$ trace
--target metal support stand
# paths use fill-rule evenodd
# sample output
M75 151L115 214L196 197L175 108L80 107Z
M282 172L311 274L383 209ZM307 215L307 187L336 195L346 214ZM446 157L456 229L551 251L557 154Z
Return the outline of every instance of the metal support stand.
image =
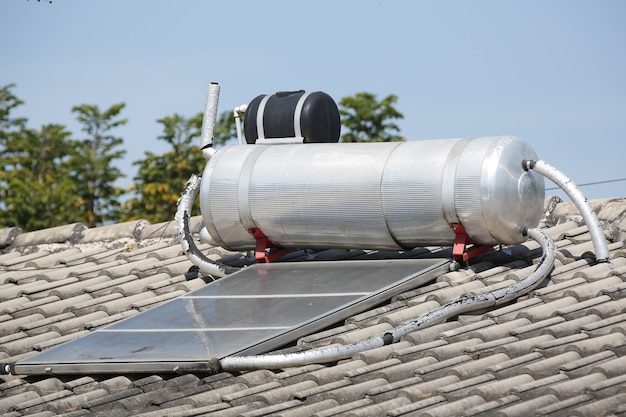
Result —
M257 263L270 263L280 258L290 252L291 252L291 249L287 249L282 247L268 239L259 229L250 229L249 232L256 238L255 259Z
M492 246L486 245L476 245L466 233L463 227L460 223L454 223L449 225L455 233L455 240L453 246L453 251L452 253L454 261L459 262L466 262L470 259L492 248ZM467 250L467 245L471 245L473 245L471 249Z

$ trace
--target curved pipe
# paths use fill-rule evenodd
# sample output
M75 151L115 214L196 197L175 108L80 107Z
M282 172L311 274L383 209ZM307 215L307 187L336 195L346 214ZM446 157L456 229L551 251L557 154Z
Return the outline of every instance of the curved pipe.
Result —
M285 354L270 354L253 356L227 357L220 360L219 365L222 371L238 371L258 369L277 369L296 366L301 366L313 363L331 362L349 357L357 353L390 344L399 341L402 336L437 323L465 312L472 311L501 304L514 299L536 288L547 276L551 272L555 258L556 249L554 243L542 230L536 228L527 230L525 234L536 241L542 246L543 254L534 271L526 278L507 287L491 292L463 298L443 306L415 319L398 326L385 334L349 344L332 346L300 352Z
M596 260L599 262L605 262L610 263L608 246L598 219L596 214L587 199L572 180L556 168L542 160L535 161L529 160L523 160L522 165L525 170L531 169L549 179L562 189L570 198L581 214L589 230L596 253Z
M190 229L189 218L193 203L198 193L201 178L193 174L186 184L184 190L179 199L175 218L177 225L178 237L184 253L193 264L197 266L203 271L217 277L224 277L227 273L224 267L216 264L206 257L202 253L197 247L193 239Z

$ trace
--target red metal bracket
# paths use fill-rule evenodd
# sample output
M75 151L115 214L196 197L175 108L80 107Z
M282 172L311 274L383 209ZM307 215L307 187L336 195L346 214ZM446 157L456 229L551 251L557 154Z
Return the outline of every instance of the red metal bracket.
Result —
M453 223L449 225L455 233L455 238L452 255L454 260L458 262L465 262L474 257L492 248L492 246L486 245L476 245L466 233L463 227L460 223ZM473 245L471 249L466 249L469 244Z
M250 229L249 232L253 235L256 240L255 259L257 263L270 263L280 258L292 250L284 248L268 239L259 229Z

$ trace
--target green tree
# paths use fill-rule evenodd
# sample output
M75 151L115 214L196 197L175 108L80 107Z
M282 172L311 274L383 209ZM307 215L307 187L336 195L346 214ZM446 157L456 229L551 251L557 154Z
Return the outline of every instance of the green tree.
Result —
M341 117L342 125L349 131L341 136L342 142L380 142L405 141L403 137L397 134L401 130L392 120L404 118L403 116L394 106L397 101L397 96L391 94L379 102L373 93L361 92L355 95L342 98L339 104L339 110Z
M77 183L71 178L69 156L74 144L70 139L71 134L63 125L49 124L42 126L41 130L29 129L22 129L19 135L12 135L11 140L7 142L2 156L4 192L3 201L5 208L0 214L0 224L18 226L27 231L51 227L57 225L80 221L79 201L77 195L79 188Z
M170 145L170 149L161 155L157 155L149 151L145 151L145 159L133 162L138 168L138 173L128 191L135 195L123 205L123 219L128 220L143 218L153 223L172 220L176 212L178 199L184 188L186 182L192 174L200 174L203 170L206 163L199 148L203 114L199 113L189 119L177 114L164 117L156 121L163 126L163 134L157 137ZM236 136L236 130L233 116L231 112L226 111L221 113L216 122L213 145L218 148L233 140ZM193 214L199 214L197 206Z
M15 84L9 84L4 86L0 87L0 146L4 146L9 134L24 127L26 122L26 118L12 118L11 113L13 110L23 104L23 101L18 98L11 90L15 88Z
M135 183L128 190L136 195L130 199L123 205L124 218L128 220L144 218L151 222L161 222L173 219L177 206L177 202L186 182L192 174L201 172L206 162L199 147L199 137L201 133L202 121L202 114L200 113L190 118L186 118L178 114L166 116L156 121L163 126L163 134L157 138L166 142L171 146L171 150L159 155L146 150L144 159L134 162L138 169L138 174L134 179Z
M112 135L112 130L126 124L127 120L119 117L126 104L120 103L111 106L103 112L95 105L84 104L72 108L87 137L77 142L77 146L72 155L71 162L74 178L81 186L79 193L81 199L80 205L84 214L83 218L88 227L94 227L108 221L118 221L120 214L120 205L119 198L124 192L114 185L115 181L124 176L119 169L113 165L114 161L121 158L126 151L118 148L123 144L123 138Z

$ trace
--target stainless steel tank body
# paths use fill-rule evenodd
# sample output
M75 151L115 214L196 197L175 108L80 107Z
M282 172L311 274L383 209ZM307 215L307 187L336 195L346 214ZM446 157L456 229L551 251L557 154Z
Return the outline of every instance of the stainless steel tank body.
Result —
M249 230L258 229L271 241L286 248L313 248L407 249L429 245L452 245L456 236L450 224L460 224L475 244L515 244L524 241L523 229L537 226L542 215L544 195L544 178L522 168L522 160L536 160L537 156L531 147L519 138L508 135L467 139L449 139L386 143L328 143L261 145L235 145L220 149L209 160L203 174L200 187L201 212L207 231L220 246L233 250L254 249L256 241Z

